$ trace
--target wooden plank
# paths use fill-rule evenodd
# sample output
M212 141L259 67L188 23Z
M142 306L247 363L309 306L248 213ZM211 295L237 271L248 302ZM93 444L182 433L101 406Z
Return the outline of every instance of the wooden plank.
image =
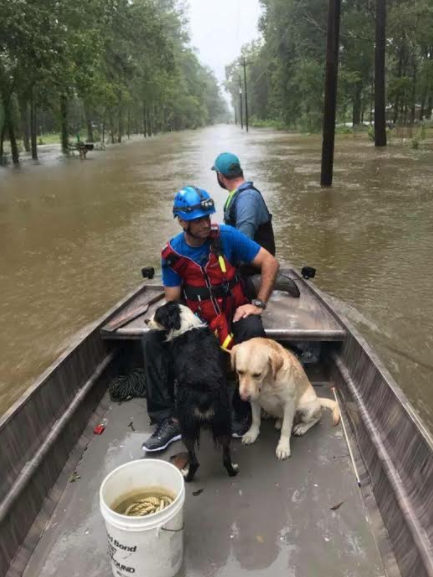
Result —
M152 298L146 303L126 313L121 315L120 317L116 315L109 323L102 328L102 331L110 332L111 333L122 327L128 323L134 320L138 317L146 313L151 305L156 303L164 297L164 293L163 292Z

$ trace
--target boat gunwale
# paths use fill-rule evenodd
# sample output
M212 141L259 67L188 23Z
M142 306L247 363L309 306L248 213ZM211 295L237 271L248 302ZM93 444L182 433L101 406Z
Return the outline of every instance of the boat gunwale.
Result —
M73 342L50 364L5 412L0 417L0 433L8 423L12 417L24 407L38 390L43 387L48 380L52 375L60 366L94 331L99 329L117 313L120 308L128 304L142 292L152 286L146 282L142 282L139 287L127 294L127 296L120 300L103 315L96 320L90 323L77 341L74 341L74 334L70 337ZM76 334L80 334L79 330Z
M433 436L428 430L425 424L402 389L386 367L384 366L383 362L375 351L354 325L342 314L337 313L328 300L326 293L322 292L318 287L311 283L306 283L310 289L333 316L336 321L346 330L349 335L350 333L363 350L369 359L372 365L376 367L395 396L397 401L404 409L409 417L420 432L433 453ZM295 270L292 271L301 279L299 273Z

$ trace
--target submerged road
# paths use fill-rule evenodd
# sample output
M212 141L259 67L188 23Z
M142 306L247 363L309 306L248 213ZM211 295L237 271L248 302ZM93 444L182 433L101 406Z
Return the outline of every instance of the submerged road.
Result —
M340 310L353 321L376 350L432 431L433 427L433 364L431 352L433 345L433 266L433 149L415 150L393 142L386 150L377 150L363 137L344 136L337 140L334 187L323 191L319 186L321 138L264 130L252 130L248 136L235 126L221 126L137 140L89 154L87 160L61 159L53 148L40 165L24 164L19 171L0 168L0 414L69 345L74 335L104 312L140 282L140 266L158 266L160 250L165 241L179 231L170 209L175 191L189 182L208 189L217 202L219 220L227 193L219 188L210 169L215 156L226 149L239 154L246 174L261 189L274 216L278 256L298 266L306 264L318 267L317 285L331 294Z

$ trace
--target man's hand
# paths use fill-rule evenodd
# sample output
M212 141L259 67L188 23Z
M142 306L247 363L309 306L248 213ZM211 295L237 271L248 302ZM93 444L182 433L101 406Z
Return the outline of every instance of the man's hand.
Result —
M237 308L232 322L236 322L251 315L259 315L264 311L259 307L257 307L251 304L246 304Z

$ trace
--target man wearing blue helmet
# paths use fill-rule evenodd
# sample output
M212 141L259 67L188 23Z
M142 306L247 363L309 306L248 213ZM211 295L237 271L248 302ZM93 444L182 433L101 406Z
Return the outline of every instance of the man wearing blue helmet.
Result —
M272 291L279 266L277 260L265 249L234 228L224 225L220 226L211 224L210 216L215 213L214 202L206 191L192 186L187 186L176 194L172 214L177 218L183 231L167 243L162 252L162 275L167 300L184 300L191 309L214 330L218 337L222 348L230 349L232 345L259 336L265 336L261 316ZM143 338L146 378L148 411L152 420L158 424L156 431L142 446L146 452L160 451L172 442L180 438L180 428L174 416L174 386L170 371L170 358L162 340L161 333L150 333ZM251 302L246 297L237 267L241 263L249 263L261 271L261 282L256 299ZM233 436L240 437L249 429L250 405L240 400L237 391L234 398L235 421L233 425Z

